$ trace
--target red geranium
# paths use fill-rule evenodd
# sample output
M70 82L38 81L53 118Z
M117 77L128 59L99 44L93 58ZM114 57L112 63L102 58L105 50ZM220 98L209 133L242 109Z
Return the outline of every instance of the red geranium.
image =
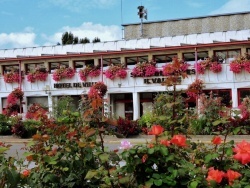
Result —
M148 132L149 135L161 135L159 134L163 133L164 129L161 125L154 125L151 127L151 131Z
M242 142L238 143L234 149L233 150L236 154L232 157L235 157L233 158L239 161L244 165L249 163L250 161L250 143L249 143L244 140Z
M186 141L186 137L182 135L174 135L172 139L170 141L171 143L181 147L183 147L187 146Z

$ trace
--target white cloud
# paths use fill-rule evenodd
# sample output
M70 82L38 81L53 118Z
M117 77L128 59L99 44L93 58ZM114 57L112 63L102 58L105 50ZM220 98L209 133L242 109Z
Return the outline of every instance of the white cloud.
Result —
M34 41L35 41L36 35L35 33L28 31L31 31L31 28L25 28L26 31L22 32L8 33L0 33L0 48L19 48L26 47L37 46Z
M250 0L230 0L221 7L211 12L210 14L220 14L227 13L240 12L249 11L250 9Z
M47 42L43 45L54 45L58 43L58 42L61 43L61 38L63 33L67 32L71 32L74 36L77 36L80 40L80 38L84 38L86 37L90 39L91 42L95 37L96 37L100 38L101 42L108 41L110 41L121 40L122 36L122 32L120 27L115 25L107 26L106 26L99 24L94 24L91 22L86 22L81 25L82 26L76 27L71 27L67 26L63 27L60 31L50 36L48 36L45 34L42 35L42 36Z

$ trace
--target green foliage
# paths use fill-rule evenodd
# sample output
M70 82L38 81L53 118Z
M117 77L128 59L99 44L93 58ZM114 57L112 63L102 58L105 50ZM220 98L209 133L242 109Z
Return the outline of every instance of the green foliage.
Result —
M11 126L8 121L8 117L2 114L0 114L0 135L7 135L11 134Z
M64 116L64 113L62 113L66 110L73 111L75 111L75 108L72 102L73 100L74 99L69 96L63 96L59 98L58 101L55 101L53 102L54 106L53 104L53 109L52 116L55 118L59 118Z

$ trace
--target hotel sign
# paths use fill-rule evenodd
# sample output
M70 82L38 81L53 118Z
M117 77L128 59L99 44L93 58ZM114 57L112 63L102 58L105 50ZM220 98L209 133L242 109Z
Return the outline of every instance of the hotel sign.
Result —
M75 83L56 83L54 84L54 88L77 88L90 87L94 85L95 84L97 83L95 82L79 82Z

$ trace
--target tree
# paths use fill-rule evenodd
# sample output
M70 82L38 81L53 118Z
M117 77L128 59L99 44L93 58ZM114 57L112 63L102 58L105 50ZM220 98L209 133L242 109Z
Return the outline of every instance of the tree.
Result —
M86 37L84 38L80 38L80 39L76 36L75 36L70 32L66 32L62 34L62 39L61 37L62 43L62 45L69 44L77 44L82 43L80 44L90 43L90 40ZM92 42L100 42L100 39L97 37L94 38Z
M91 41L94 43L101 42L101 40L97 37L96 37Z
M80 39L80 42L81 44L90 43L90 40L86 37L82 39Z

